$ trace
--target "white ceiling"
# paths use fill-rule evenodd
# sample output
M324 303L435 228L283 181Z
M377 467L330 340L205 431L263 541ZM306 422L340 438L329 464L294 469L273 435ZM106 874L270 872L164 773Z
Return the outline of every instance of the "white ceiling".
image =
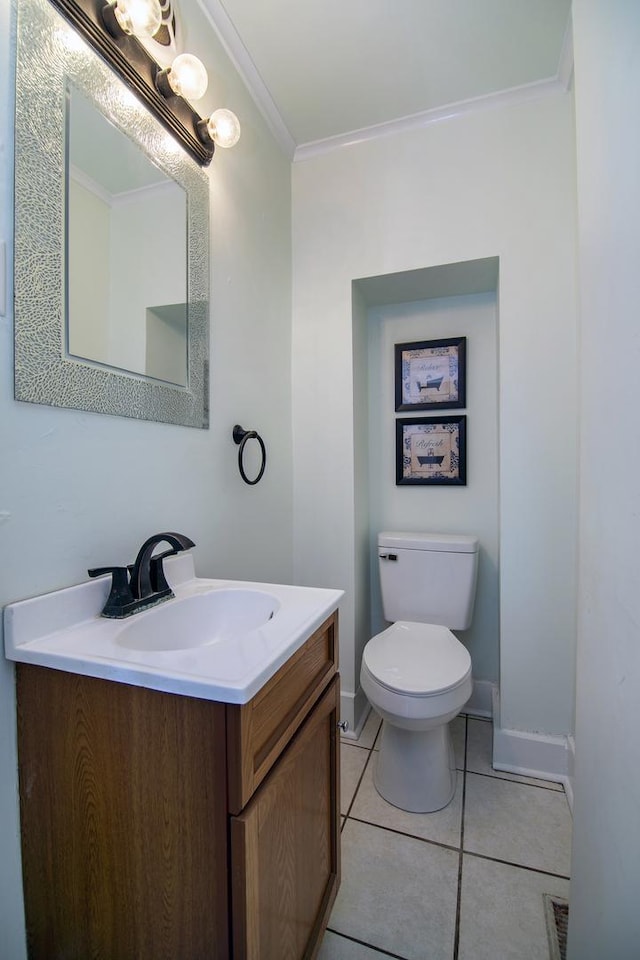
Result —
M348 142L380 135L402 126L423 124L463 110L476 109L503 99L536 95L568 83L571 73L570 0L321 0L200 0L228 51L281 144L295 159Z

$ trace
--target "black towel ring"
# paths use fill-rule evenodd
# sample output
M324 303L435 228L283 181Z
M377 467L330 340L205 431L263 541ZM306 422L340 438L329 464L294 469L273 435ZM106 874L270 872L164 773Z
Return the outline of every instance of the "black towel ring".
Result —
M245 430L240 425L236 424L233 429L233 439L236 444L239 444L238 459L238 463L239 471L244 482L250 485L258 484L264 473L266 465L266 450L264 442L256 430ZM244 470L243 461L243 455L246 442L251 439L255 439L260 444L262 460L260 469L256 477L252 480L248 478Z

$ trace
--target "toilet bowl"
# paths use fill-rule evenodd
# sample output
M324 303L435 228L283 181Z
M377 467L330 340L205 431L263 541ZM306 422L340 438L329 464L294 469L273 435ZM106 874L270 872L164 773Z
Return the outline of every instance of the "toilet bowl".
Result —
M451 629L464 630L470 626L474 607L478 553L478 538L459 535L411 533L380 533L378 539L378 557L384 616L392 625L371 638L364 648L361 669L361 686L370 703L383 719L382 737L374 771L374 783L381 796L390 803L411 812L431 812L446 806L454 795L456 783L455 763L449 725L472 694L471 657Z
M382 797L393 805L412 812L432 812L446 806L454 795L456 783L455 763L449 723L462 709L472 693L471 659L467 650L448 628L438 625L399 621L371 639L365 647L361 670L361 685L370 703L384 721L380 748L374 772L374 785Z

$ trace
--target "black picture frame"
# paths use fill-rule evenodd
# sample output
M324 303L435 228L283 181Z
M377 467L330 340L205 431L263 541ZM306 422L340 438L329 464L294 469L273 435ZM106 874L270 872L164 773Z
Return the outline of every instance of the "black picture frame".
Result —
M467 482L466 457L466 414L455 416L405 418L396 420L396 485L450 485L465 486Z
M466 404L466 337L451 338L395 344L395 410L399 412L419 410L464 408Z

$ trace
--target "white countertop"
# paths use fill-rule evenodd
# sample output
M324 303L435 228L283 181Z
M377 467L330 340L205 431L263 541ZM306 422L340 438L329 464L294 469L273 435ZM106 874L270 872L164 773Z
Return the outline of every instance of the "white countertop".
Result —
M197 698L240 704L248 702L277 670L336 609L344 593L340 590L261 583L195 578L192 554L184 553L165 561L166 577L176 597L121 621L99 616L109 592L110 577L104 577L61 590L8 605L4 611L5 654L8 659ZM163 650L132 649L119 642L118 635L135 620L161 616L161 611L184 598L223 589L244 589L264 591L274 596L280 604L276 614L264 624L239 636L185 649Z

